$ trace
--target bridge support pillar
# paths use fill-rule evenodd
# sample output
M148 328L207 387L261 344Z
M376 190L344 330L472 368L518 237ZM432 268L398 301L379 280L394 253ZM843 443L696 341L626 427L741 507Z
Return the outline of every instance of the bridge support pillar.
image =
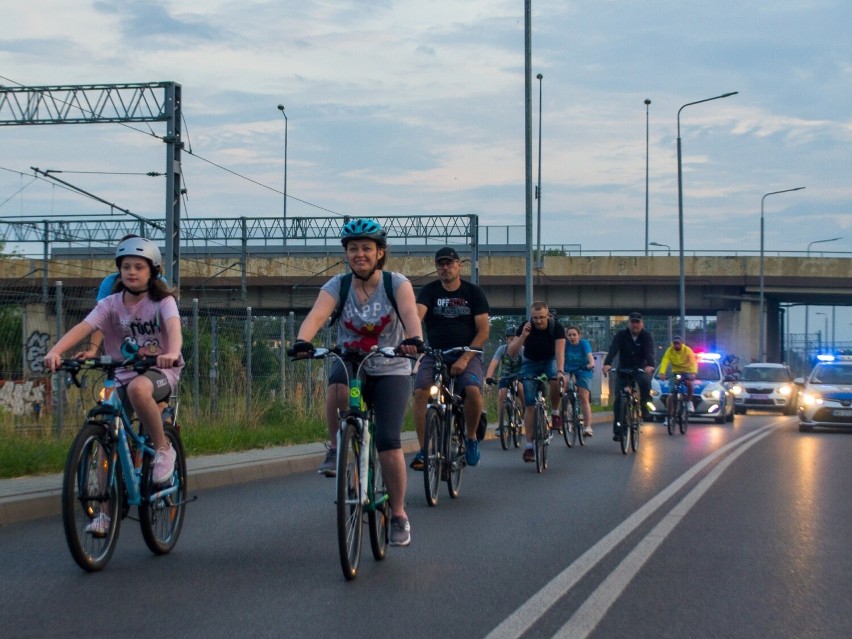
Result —
M717 341L719 350L739 357L740 365L759 360L759 315L760 307L759 302L741 301L739 311L719 311L717 315ZM781 323L778 303L770 300L765 300L766 323L766 358L768 362L780 362L780 339Z

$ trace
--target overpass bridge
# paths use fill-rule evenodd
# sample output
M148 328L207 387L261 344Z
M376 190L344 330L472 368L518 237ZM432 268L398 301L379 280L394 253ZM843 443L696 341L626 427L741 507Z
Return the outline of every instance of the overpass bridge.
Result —
M195 297L205 309L240 309L251 306L255 314L289 312L304 313L312 303L320 286L332 275L344 270L339 243L325 246L262 246L182 248L180 293L184 304ZM544 255L533 275L534 298L544 300L562 315L621 315L638 308L648 315L675 316L679 315L679 262L677 256L592 254L574 255L563 249L560 255ZM688 316L716 316L718 342L729 352L736 352L745 362L758 357L759 311L759 257L755 255L689 255L685 256L686 310ZM767 356L770 361L780 360L784 304L852 306L852 258L844 256L764 255L765 298L767 313ZM93 292L102 277L114 270L110 249L86 248L54 249L48 259L10 258L0 260L0 289L4 303L39 290L42 303L51 299L57 283ZM466 277L477 279L486 292L494 314L525 315L525 251L522 244L485 244L475 247L456 245L461 255L466 256ZM393 246L389 258L388 267L407 275L416 288L436 277L433 262L434 246ZM89 309L94 294L67 298L65 303Z

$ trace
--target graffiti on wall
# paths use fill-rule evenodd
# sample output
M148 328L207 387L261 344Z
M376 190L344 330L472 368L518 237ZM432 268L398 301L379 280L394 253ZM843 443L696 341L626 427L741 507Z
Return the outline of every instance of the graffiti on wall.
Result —
M15 415L24 415L31 412L38 418L45 401L45 386L38 382L26 381L24 382L7 382L0 386L0 406Z
M43 361L44 357L48 351L49 335L45 333L37 331L33 331L28 338L26 343L25 352L26 363L30 371L34 374L41 375L47 373Z

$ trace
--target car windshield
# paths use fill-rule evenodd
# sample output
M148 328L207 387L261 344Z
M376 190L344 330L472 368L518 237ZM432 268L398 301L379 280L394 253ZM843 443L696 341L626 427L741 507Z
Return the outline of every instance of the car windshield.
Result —
M852 366L819 365L814 371L811 376L810 382L816 384L852 384Z
M721 379L719 369L715 363L698 361L698 367L697 378L701 380L708 380L717 381Z
M742 372L741 381L751 381L774 382L778 383L790 381L785 368L769 367L745 367Z

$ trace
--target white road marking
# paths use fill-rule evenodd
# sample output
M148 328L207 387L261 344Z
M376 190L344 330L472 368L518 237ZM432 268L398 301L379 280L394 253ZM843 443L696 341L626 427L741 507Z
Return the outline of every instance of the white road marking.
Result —
M774 425L768 425L725 445L696 464L621 523L531 597L487 635L485 639L516 639L529 629L566 593L575 585L617 545L706 467L733 449L746 445L744 450L774 429ZM676 511L680 512L682 506L690 496L701 488L704 482L712 476L714 480L719 475L712 473L682 500L657 527L655 531ZM571 624L580 612L612 578L612 574L579 609L567 626ZM645 542L643 542L622 564L628 561ZM617 590L620 594L629 579ZM711 481L701 491L701 495L710 486ZM605 606L607 610L618 594ZM670 525L676 524L685 511ZM626 566L621 578L628 575ZM663 540L655 542L654 549ZM593 605L600 605L602 599ZM621 564L613 574L621 569ZM593 616L589 614L590 622Z

